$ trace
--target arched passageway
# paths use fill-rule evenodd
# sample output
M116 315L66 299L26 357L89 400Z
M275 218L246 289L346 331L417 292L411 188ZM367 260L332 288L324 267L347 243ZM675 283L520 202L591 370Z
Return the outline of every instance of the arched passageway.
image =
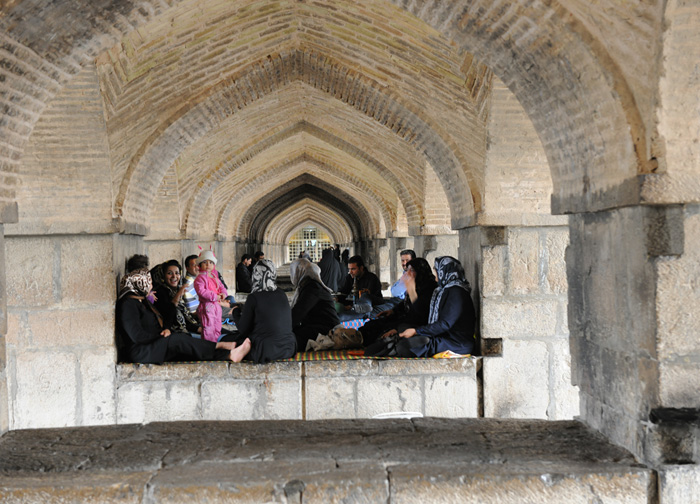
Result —
M201 0L130 2L43 2L20 0L2 6L0 161L0 215L4 242L0 376L0 426L15 428L51 423L38 410L49 410L69 425L118 422L111 326L115 279L126 255L140 250L156 260L187 256L199 245L216 247L229 277L241 253L268 246L280 257L288 233L306 221L324 226L363 253L384 282L397 277L396 251L409 246L427 258L450 252L467 266L480 314L482 338L502 348L502 357L484 366L486 415L561 418L576 415L643 458L658 448L646 425L652 408L693 406L697 371L690 366L700 352L693 338L698 304L693 251L700 237L697 204L700 200L696 63L699 8L678 2L584 3L573 1L491 2L475 0L448 2L270 2L246 0L215 5ZM33 370L50 367L72 380L33 379ZM62 333L58 344L45 345L46 324ZM100 390L88 394L88 382Z

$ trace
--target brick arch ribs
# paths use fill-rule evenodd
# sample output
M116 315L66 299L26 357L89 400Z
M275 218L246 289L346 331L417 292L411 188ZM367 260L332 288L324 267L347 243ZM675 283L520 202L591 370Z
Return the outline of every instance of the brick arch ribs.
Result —
M286 193L301 186L305 186L311 191L317 189L319 194L333 195L342 202L343 208L349 209L348 218L360 220L350 222L349 226L352 231L353 236L371 236L377 232L378 228L375 217L370 208L355 196L362 196L353 188L339 185L335 177L329 177L323 180L309 173L303 173L282 184L278 184L274 189L264 191L265 195L262 199L258 197L252 198L239 197L234 202L233 198L226 207L229 220L235 209L240 210L240 215L236 216L235 221L236 237L240 239L247 239L251 232L251 219L255 214L250 213L250 207L259 207L261 202L272 204ZM260 188L259 180L254 180L249 184ZM245 188L240 192L245 196ZM269 181L274 184L275 179Z
M302 201L299 206L289 210L284 216L279 216L271 221L265 237L266 242L283 244L281 245L287 245L295 232L308 225L312 225L320 229L327 234L332 239L331 243L348 243L352 241L350 235L347 233L348 229L343 227L344 221L333 213L329 213L327 208L315 207L310 203L306 204ZM328 216L332 217L329 222Z
M241 220L244 233L240 237L250 242L261 242L264 237L267 227L274 218L283 213L288 208L303 199L310 199L335 212L341 216L355 237L367 236L364 231L363 221L366 222L367 216L363 208L359 207L359 213L346 201L337 196L344 196L341 190L332 193L308 183L303 183L295 187L291 186L282 186L276 191L271 192L248 209Z
M206 183L201 183L199 189L185 204L185 228L188 234L192 233L200 221L205 204L211 197L215 189L226 186L226 178L231 176L237 169L241 169L250 159L281 142L302 132L307 133L330 145L337 147L362 163L383 175L397 192L400 201L409 201L413 219L408 221L412 224L418 226L417 215L422 215L422 210L417 206L422 204L418 194L413 194L401 180L397 177L384 165L358 148L318 127L305 121L300 121L295 124L274 133L252 147L220 163L216 176L216 182ZM375 188L371 188L358 177L351 176L338 167L332 165L330 161L323 161L323 164L330 168L331 173L336 173L356 187L366 188L373 198L378 203L384 217L392 227L396 220L383 200L382 195L378 194ZM242 190L250 191L247 187L230 187L227 192L232 199ZM274 176L273 170L267 169L269 176ZM313 154L305 154L311 159ZM257 181L251 181L254 185Z
M330 96L343 101L391 130L435 166L448 195L454 221L472 218L474 211L472 192L466 181L465 170L446 141L436 133L437 126L405 105L386 88L355 71L344 67L327 57L291 50L260 61L244 69L234 78L230 78L209 90L206 95L194 98L185 105L142 144L129 166L117 198L117 206L125 220L143 224L160 181L181 151L242 107L296 80L300 80L312 86L318 86ZM391 171L387 170L383 175L394 179L411 225L418 226L423 217L420 198L410 193ZM221 166L204 181L201 197L205 199L216 188L216 183L231 167ZM199 137L193 137L187 127L192 121L209 126L199 131ZM252 156L271 141L267 140L263 145L250 146L245 156ZM369 156L360 149L349 146L355 156ZM217 115L212 115L211 110L219 111Z
M558 2L535 1L507 6L480 0L458 0L454 2L408 3L401 0L389 0L434 28L458 47L471 51L496 72L521 101L542 139L551 165L555 189L554 202L563 211L578 211L615 206L634 197L634 190L628 195L592 198L593 191L604 192L610 180L628 179L633 173L650 171L650 165L644 157L646 137L635 102L624 79L599 43L574 21L567 24L561 18L567 14ZM158 16L167 5L160 2L96 2L84 1L49 3L33 0L25 0L8 6L0 23L2 43L0 50L3 72L4 118L0 128L0 137L5 147L0 155L0 202L4 219L11 215L23 147L46 103L79 68L102 50L115 44L120 36ZM609 176L603 171L606 167L613 173Z
M245 234L241 229L241 216L246 208L258 200L256 189L260 187L264 190L279 179L280 175L287 176L291 171L292 179L314 178L313 184L324 188L332 193L340 190L346 194L349 199L357 201L358 206L366 208L369 215L369 221L365 222L368 232L379 232L378 215L386 222L391 223L392 216L386 202L369 186L360 179L346 176L338 168L305 153L280 165L274 165L266 172L262 174L245 186L237 188L235 197L231 197L221 211L217 225L217 231L220 236L225 237L229 235L228 229L235 236L241 236Z
M554 186L552 208L555 213L591 211L639 202L639 184L634 178L653 169L655 162L647 159L646 132L635 99L623 73L600 42L558 1L538 0L520 3L495 3L488 0L459 0L455 2L434 2L428 10L423 3L409 3L399 0L388 0L423 20L448 39L476 56L493 70L517 97L535 126L548 157Z

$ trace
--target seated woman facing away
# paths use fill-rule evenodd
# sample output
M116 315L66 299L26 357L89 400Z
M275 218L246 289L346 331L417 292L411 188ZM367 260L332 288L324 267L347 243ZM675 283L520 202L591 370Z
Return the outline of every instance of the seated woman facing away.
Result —
M152 290L152 280L149 270L144 268L130 272L122 280L116 308L116 317L118 358L120 362L149 363L159 364L172 361L229 360L239 363L250 348L250 341L237 347L231 342L223 342L215 343L193 338L188 334L171 331L163 326L161 316L145 297Z
M254 266L252 276L252 292L248 296L241 312L237 305L234 306L234 319L239 332L236 342L242 345L248 338L251 344L250 350L245 359L258 363L263 363L281 359L290 358L296 353L296 342L292 328L292 317L290 304L285 293L276 287L276 269L273 263L267 259L261 259Z
M155 307L163 317L163 327L173 332L189 333L194 337L200 338L202 331L201 325L194 315L187 309L183 295L188 286L184 283L181 284L181 270L179 262L174 259L158 265L151 270L151 274L155 289L156 297Z
M460 354L471 354L474 347L475 312L470 293L471 289L465 277L461 263L455 257L443 256L435 259L438 286L432 294L428 324L406 329L399 334L401 340L396 344L397 355L407 357L429 357L447 350Z
M296 289L291 302L292 316L292 326L296 339L298 350L304 352L309 339L315 339L318 334L327 334L332 328L340 323L335 307L334 300L331 294L331 289L324 284L319 275L318 266L314 264L305 258L301 258L292 262L290 266L290 275L292 284Z
M384 350L386 339L396 335L408 328L426 325L429 319L431 299L437 284L429 263L424 258L415 258L407 263L406 269L401 280L405 286L407 294L400 304L391 309L378 313L378 318L365 323L359 330L363 339L363 345L367 347L365 354L369 356L376 355Z

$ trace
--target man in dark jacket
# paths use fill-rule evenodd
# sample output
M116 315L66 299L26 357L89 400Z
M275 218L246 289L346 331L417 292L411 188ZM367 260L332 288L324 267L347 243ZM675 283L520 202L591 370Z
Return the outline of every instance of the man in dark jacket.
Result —
M358 255L351 257L348 261L348 274L343 285L338 291L344 294L351 293L356 278L358 291L362 296L369 295L372 305L376 306L383 303L383 299L381 289L381 283L375 274L366 270L362 257Z
M252 256L249 254L244 254L241 259L241 261L236 268L236 292L250 293L252 288L252 283L251 274L249 270L249 267L252 262Z

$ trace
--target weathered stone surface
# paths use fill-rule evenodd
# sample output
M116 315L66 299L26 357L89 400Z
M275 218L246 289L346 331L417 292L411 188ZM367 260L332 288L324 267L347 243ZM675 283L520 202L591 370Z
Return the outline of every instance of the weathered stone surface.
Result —
M548 418L552 420L560 420L573 419L579 415L579 392L578 387L572 385L571 376L571 356L568 339L566 340L551 342L549 348L552 365L550 387L553 392L554 400L548 408Z
M359 360L353 360L339 361L331 363L326 361L311 361L303 363L304 375L309 378L338 377L376 375L380 372L378 369L380 364L378 360L361 359Z
M114 308L111 306L101 307L64 310L48 310L37 312L30 312L27 316L27 327L31 334L31 338L23 345L35 348L59 347L114 346Z
M7 314L7 332L5 336L5 341L6 345L11 345L15 347L21 347L26 346L30 339L26 329L26 324L22 313L16 312L11 312Z
M546 243L546 265L545 292L566 295L568 288L565 258L565 251L569 241L569 235L568 228L557 230L555 229L547 230L545 239Z
M424 378L424 387L423 391L425 415L432 417L467 418L474 418L478 416L479 401L478 396L478 389L475 375L466 374L462 376L456 375L447 375Z
M361 379L350 376L340 377L307 377L304 381L305 390L304 397L305 403L306 419L311 420L341 418L357 418L357 382Z
M497 246L493 247L482 247L483 261L481 276L482 295L487 297L500 296L504 295L506 290L505 279L506 268L505 265L506 247L502 246Z
M34 502L64 504L82 502L110 502L139 504L143 502L147 484L152 476L151 472L133 473L92 474L88 475L77 473L55 474L50 477L43 476L23 475L8 477L0 475L0 498L4 503L15 504Z
M700 308L700 290L697 285L697 278L700 278L700 208L693 206L686 208L684 215L684 241L682 257L660 257L656 263L658 282L656 306L658 317L658 339L657 346L659 355L660 393L662 404L667 407L689 407L696 406L697 389L700 384L700 374L694 364L700 352L700 346L697 335L700 330L700 317L696 316Z
M174 259L181 263L183 262L182 251L182 244L178 241L168 241L166 242L145 242L151 266L152 267L163 262ZM182 265L183 270L184 272L184 265ZM194 250L192 254L196 253Z
M300 381L294 379L280 380L233 380L213 382L204 381L201 385L202 418L217 420L284 419L301 419L302 398Z
M61 302L63 306L68 306L106 303L113 306L116 299L116 292L114 288L114 277L109 273L112 269L113 262L112 253L113 246L111 236L97 237L72 237L62 239L60 243L60 262ZM79 249L80 253L76 253Z
M508 292L517 295L535 293L539 291L540 267L540 234L535 230L529 230L521 228L509 229L508 246Z
M6 248L6 298L8 307L48 306L58 301L57 295L59 287L58 280L54 270L55 266L57 241L43 238L6 238L5 242Z
M457 258L459 257L459 236L455 234L456 235L436 235L435 249L430 251L424 256L432 268L435 258L441 256L451 256Z
M193 500L217 502L229 500L242 503L279 502L385 502L389 495L389 485L384 467L380 462L344 462L338 465L332 460L320 461L310 460L303 463L296 461L255 461L244 464L238 463L220 463L216 465L181 466L161 471L152 481L155 488L153 495L154 500L178 503L187 503Z
M165 419L176 420L196 420L201 419L199 386L196 382L170 382L163 385L156 383L143 383L133 382L119 385L116 392L117 400L117 423L123 424L132 423L143 423Z
M697 502L697 498L700 494L700 467L696 465L666 465L658 468L659 480L659 504L676 504L686 502Z
M121 364L117 365L117 379L121 382L129 382L152 381L160 382L192 380L193 379L224 379L229 377L229 363L221 361L212 362L184 363L169 363L164 365L146 364Z
M589 502L597 497L603 502L646 503L651 491L651 470L639 466L631 455L577 422L418 418L407 420L257 421L253 422L182 422L106 427L12 431L0 438L0 495L6 498L31 500L41 496L48 501L63 502L85 498L111 500L139 498L138 502L233 500L237 502L383 502L389 498L403 502Z
M638 453L641 446L639 419L645 418L650 410L659 401L659 378L650 362L656 361L656 275L654 262L645 249L646 232L644 223L648 211L643 207L631 207L587 216L571 216L570 245L567 251L567 268L569 291L568 316L573 362L573 382L580 387L586 407L581 409L582 418L622 445Z
M658 363L659 392L663 400L664 407L692 407L697 405L697 391L700 384L700 370L696 362L692 361L689 362L680 359L667 362L662 362Z
M403 377L393 376L391 377L378 377L371 379L359 380L357 386L357 413L360 418L370 418L379 414L402 412L417 412L422 414L423 410L421 384L421 380L416 377Z
M116 353L113 347L109 346L99 350L83 350L80 355L80 408L82 416L80 421L81 425L93 425L112 424L116 423L116 372L115 367Z
M482 306L482 337L489 338L520 339L525 336L549 338L557 334L559 309L560 301L555 299L517 298L515 299L484 299Z
M7 370L3 369L0 373L0 433L4 433L10 428L9 409L10 405L8 389Z
M479 503L488 502L511 504L530 503L562 503L617 502L627 504L646 504L651 477L648 471L641 470L625 472L607 471L596 474L567 474L558 469L532 474L525 469L521 474L503 474L498 471L484 472L461 467L447 466L439 468L439 476L430 475L425 465L419 465L391 467L391 499L406 503L447 502ZM433 473L437 468L431 467Z
M505 418L548 418L548 410L550 403L550 374L549 353L545 343L537 341L515 341L503 340L503 357L489 357L483 359L484 413L486 417Z
M62 427L76 424L78 420L77 416L78 392L76 378L77 358L71 353L60 352L50 349L36 351L29 351L18 354L16 362L16 389L13 394L12 401L14 411L12 428Z

